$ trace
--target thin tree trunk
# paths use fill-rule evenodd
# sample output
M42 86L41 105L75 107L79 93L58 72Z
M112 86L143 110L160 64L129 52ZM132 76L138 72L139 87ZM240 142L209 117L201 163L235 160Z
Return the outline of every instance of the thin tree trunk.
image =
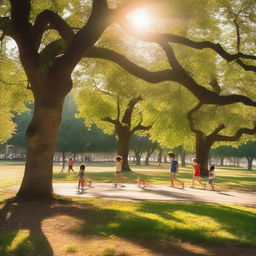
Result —
M161 164L162 163L163 151L161 148L158 155L158 163Z
M167 159L167 155L165 154L163 155L164 159L164 163L168 163Z
M225 157L221 156L221 160L220 165L223 166L224 166L224 158Z
M140 167L141 163L141 154L142 156L141 152L134 150L135 153L136 165L139 165Z
M62 152L62 168L61 172L63 172L65 168L65 152Z
M241 158L237 157L236 162L237 167L240 167L240 159Z
M26 162L25 171L22 183L17 195L18 198L53 198L52 178L53 158L55 151L57 134L61 119L61 114L63 105L63 101L59 108L49 108L35 104L34 114L33 118L29 126L26 134L27 150L27 155Z
M182 150L181 155L181 165L182 167L186 167L186 154L185 150Z
M251 171L252 170L253 158L251 157L247 157L248 164L247 169Z
M146 162L144 162L146 166L147 166L151 165L149 163L150 153L150 149L149 149L146 154L145 161Z
M150 148L152 149L148 149L147 154L145 160L145 165L149 166L150 164L149 160L151 155L152 155L155 149L156 148Z

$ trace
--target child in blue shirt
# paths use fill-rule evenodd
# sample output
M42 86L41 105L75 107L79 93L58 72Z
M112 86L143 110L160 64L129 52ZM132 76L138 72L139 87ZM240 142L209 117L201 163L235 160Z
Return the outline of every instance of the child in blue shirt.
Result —
M171 161L170 172L170 178L171 186L174 187L174 181L176 181L178 182L182 185L182 189L184 189L184 182L176 178L176 173L178 173L178 160L177 162L176 157L174 153L168 153L169 156Z

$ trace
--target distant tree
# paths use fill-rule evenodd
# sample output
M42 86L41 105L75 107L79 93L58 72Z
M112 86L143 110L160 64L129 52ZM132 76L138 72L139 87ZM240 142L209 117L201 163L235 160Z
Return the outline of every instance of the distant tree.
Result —
M231 146L223 145L222 145L215 148L211 149L211 155L215 157L219 157L220 159L220 165L223 166L224 164L224 158L227 157L237 157L238 155L238 149Z
M239 146L238 150L241 157L245 157L247 159L248 163L247 169L250 170L252 170L253 159L256 158L256 141L250 141L246 143Z
M145 121L147 112L145 109L147 103L148 105L149 92L147 91L144 83L118 69L119 70L113 68L110 72L109 76L107 77L100 73L88 79L83 87L81 86L77 92L76 102L78 103L79 117L83 117L88 125L95 124L107 133L111 134L115 133L117 137L117 154L122 156L123 162L122 171L131 171L128 161L128 156L131 137L138 132L149 130L152 126L149 120Z
M149 138L149 136L143 136L134 135L131 139L131 144L130 148L133 150L134 150L136 161L136 165L141 165L141 157L143 154L144 153L146 154L145 159L145 165L149 165L149 159L152 154L157 148L160 145L156 142L152 142Z
M212 146L217 142L227 142L238 141L242 135L247 134L254 135L256 131L255 112L250 112L247 108L245 112L242 106L233 104L229 106L204 106L199 102L195 107L190 110L187 115L189 122L191 130L195 135L196 141L196 158L200 164L201 169L201 173L206 176L208 175L208 163L209 153ZM214 113L215 117L212 120L212 116L208 113ZM208 110L206 111L201 107L204 107ZM226 135L231 134L233 135Z
M11 144L17 146L25 148L26 146L25 134L28 126L32 118L32 111L33 106L29 107L29 111L26 112L20 115L16 115L13 120L17 127L16 126L16 131L11 138L7 142L7 144Z
M71 152L75 154L83 152L107 152L115 150L116 142L115 136L106 135L98 128L94 125L89 129L84 126L84 119L79 119L74 116L77 114L77 107L73 100L72 96L68 96L65 101L62 117L62 120L59 131L57 142L57 151L62 152L63 166L64 169L65 152Z

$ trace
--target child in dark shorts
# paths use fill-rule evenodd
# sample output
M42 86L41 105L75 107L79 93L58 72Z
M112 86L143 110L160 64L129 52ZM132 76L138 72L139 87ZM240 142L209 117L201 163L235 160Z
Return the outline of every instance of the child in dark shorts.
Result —
M184 189L184 182L176 178L176 173L178 173L178 160L177 162L176 157L174 153L168 153L168 157L169 156L171 161L170 172L170 178L171 186L174 187L174 181L176 181L182 185L182 189Z
M215 184L216 176L215 169L214 165L211 165L209 168L208 173L209 171L209 178L208 182L211 186L213 191L214 189L215 191Z

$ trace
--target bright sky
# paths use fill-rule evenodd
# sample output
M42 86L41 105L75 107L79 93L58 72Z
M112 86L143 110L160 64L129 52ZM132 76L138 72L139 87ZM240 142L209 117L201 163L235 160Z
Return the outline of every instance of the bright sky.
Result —
M153 23L153 20L148 9L144 8L139 8L128 14L127 17L130 21L133 27L138 30L143 31L149 31Z

